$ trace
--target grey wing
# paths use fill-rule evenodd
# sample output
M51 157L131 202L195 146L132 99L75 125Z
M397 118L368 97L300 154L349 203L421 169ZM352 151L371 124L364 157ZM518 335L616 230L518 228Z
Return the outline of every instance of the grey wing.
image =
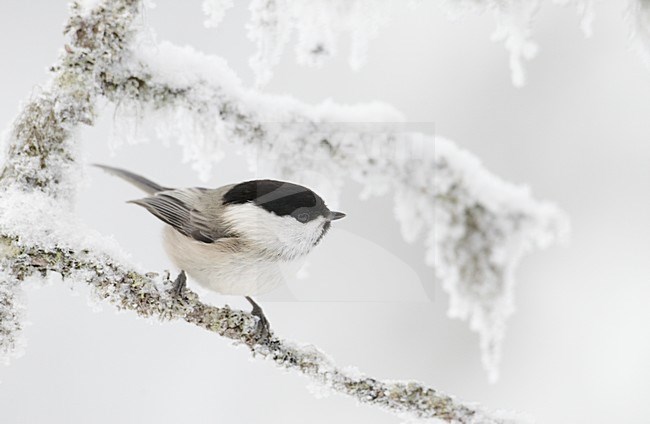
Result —
M161 191L152 196L130 202L144 207L154 215L181 233L198 241L206 243L212 243L223 237L228 237L227 230L222 226L214 209L206 206L206 199L212 198L212 190L200 188L190 188ZM213 200L218 201L218 197Z

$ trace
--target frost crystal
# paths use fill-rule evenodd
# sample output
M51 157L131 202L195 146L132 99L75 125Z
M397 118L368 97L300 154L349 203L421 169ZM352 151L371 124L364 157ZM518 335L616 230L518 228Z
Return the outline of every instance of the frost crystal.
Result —
M595 16L594 6L595 0L554 0L554 2L559 4L564 5L572 3L575 4L576 9L581 18L580 25L581 29L586 37L591 37L593 34L593 29L592 27Z
M269 81L272 75L272 69L279 61L282 53L293 32L297 33L296 57L299 64L319 67L326 59L335 55L338 49L338 39L341 34L350 35L350 49L349 62L352 69L358 69L365 63L368 43L372 38L376 37L380 28L388 22L391 8L396 2L392 0L314 0L310 1L292 0L252 0L250 4L251 18L248 28L249 38L257 45L257 52L251 59L250 63L255 73L257 85L263 85Z
M537 54L538 46L532 39L532 25L543 0L443 0L445 8L451 16L455 17L469 13L478 13L489 11L494 17L496 24L496 29L492 35L492 40L502 42L509 53L509 63L513 85L520 87L524 85L526 80L524 61L533 59ZM581 28L586 37L592 34L591 26L594 18L593 4L595 0L553 0L553 2L560 5L575 4L577 10L581 17Z
M514 307L513 297L514 269L522 255L533 248L544 248L554 241L565 237L568 231L568 220L554 205L533 200L527 188L508 184L486 171L474 156L439 138L436 148L436 201L433 205L435 220L426 238L428 263L434 266L446 292L450 295L449 315L454 317L469 321L470 327L480 335L483 363L492 382L496 381L502 340L504 336L506 319L512 314ZM416 214L426 214L421 202L417 203Z
M626 14L626 20L630 23L631 31L631 36L634 48L643 60L646 66L650 67L650 0L630 0Z
M537 45L531 41L532 23L534 17L540 5L540 0L510 0L501 2L495 2L495 17L497 24L497 28L491 38L495 41L502 41L510 54L509 65L510 65L512 81L514 85L519 87L525 85L525 77L523 61L532 59L536 54L538 49Z
M349 63L352 69L358 69L365 63L369 41L377 36L380 29L388 23L395 7L404 7L405 2L390 0L251 0L249 5L251 16L247 26L249 38L256 44L257 52L249 59L259 87L271 80L273 71L293 34L297 37L295 50L297 61L300 65L318 66L337 53L341 36L350 36ZM532 38L532 26L543 0L441 0L445 10L454 18L469 13L490 12L496 21L496 28L492 35L494 41L502 42L508 51L512 82L517 87L523 86L526 81L524 63L537 55L538 47ZM629 0L630 6L627 14L636 43L636 48L646 62L650 63L650 8L648 0ZM594 8L595 0L552 0L556 5L574 5L581 18L580 27L587 38L592 35L592 25L595 15ZM204 0L203 9L207 16L206 26L215 26L221 21L226 10L234 5L232 0ZM418 1L410 1L408 5L417 7Z
M202 7L203 11L207 17L206 21L204 23L206 27L215 28L222 21L226 11L234 5L233 0L203 0Z
M297 0L250 0L251 17L248 27L249 38L257 45L257 51L250 61L258 86L266 84L272 76L272 68L277 65L283 52L293 33L297 33L296 55L299 65L318 66L338 52L338 40L343 35L349 35L350 41L349 63L352 69L359 69L365 62L369 41L377 36L380 29L387 24L396 6L404 7L404 3L392 0L313 0L308 2ZM451 16L458 16L469 12L476 13L487 11L493 15L497 26L492 36L492 40L502 42L508 51L512 82L516 86L524 86L525 80L524 61L530 60L536 56L539 47L532 41L532 25L543 0L443 0L444 7ZM581 17L581 29L587 37L591 35L594 16L594 0L552 0L558 5L574 4ZM229 1L205 1L225 5ZM222 10L220 5L217 15L220 21ZM641 4L646 0L633 0ZM417 6L417 2L408 3Z

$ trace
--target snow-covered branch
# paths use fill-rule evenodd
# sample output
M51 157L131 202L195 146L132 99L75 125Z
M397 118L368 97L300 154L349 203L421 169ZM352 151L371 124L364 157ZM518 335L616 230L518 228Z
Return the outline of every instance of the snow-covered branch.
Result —
M131 310L145 317L155 317L165 320L180 319L245 345L258 357L265 358L286 369L299 372L324 388L348 395L363 403L380 406L405 418L437 418L448 422L465 423L506 423L509 419L490 415L475 406L468 406L443 393L415 382L382 381L362 374L351 368L338 368L327 355L310 345L300 345L274 337L259 344L255 339L255 318L248 313L226 307L219 308L201 303L195 293L186 290L180 298L170 293L173 282L168 279L144 275L126 267L109 257L90 250L76 251L58 247L44 249L40 246L30 246L3 235L0 239L0 250L12 252L1 259L2 269L9 271L18 283L33 274L56 273L75 282L84 281L91 285L99 298L107 300L121 309Z
M44 251L55 248L61 250L71 239L66 239L60 229L68 224L67 234L75 234L78 240L87 235L76 222L72 212L79 180L80 166L77 161L75 132L80 124L92 124L96 96L100 93L96 81L98 69L109 69L125 48L125 41L132 30L131 25L141 6L138 1L126 0L99 5L90 13L76 3L71 4L71 17L66 28L77 51L73 52L71 46L66 46L57 65L52 68L53 76L50 82L23 107L3 141L2 166L0 173L0 262L0 357L6 361L12 356L19 354L22 304L20 300L21 280L27 274L31 274L36 258L23 254L20 245L31 243Z

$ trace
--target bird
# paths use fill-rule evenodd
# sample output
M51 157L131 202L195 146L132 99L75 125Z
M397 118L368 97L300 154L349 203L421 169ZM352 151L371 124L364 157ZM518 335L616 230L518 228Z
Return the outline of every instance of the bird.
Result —
M185 287L187 275L204 288L222 294L244 296L252 307L252 314L257 317L256 335L261 339L269 338L270 324L262 309L251 297L272 291L283 283L284 265L298 263L318 245L330 228L332 222L345 217L345 213L330 210L322 198L309 188L289 182L269 179L256 179L211 189L202 187L172 188L162 186L144 177L124 169L100 164L93 165L130 183L145 192L148 196L127 202L144 208L164 223L162 244L168 256L180 272L175 282L175 293L180 294Z

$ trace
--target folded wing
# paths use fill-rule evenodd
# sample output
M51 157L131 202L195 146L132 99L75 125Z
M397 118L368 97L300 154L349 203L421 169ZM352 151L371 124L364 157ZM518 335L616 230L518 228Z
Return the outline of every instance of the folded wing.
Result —
M142 206L158 218L172 227L182 234L204 243L213 243L223 237L227 237L225 229L219 227L217 220L208 216L200 200L207 190L202 188L190 188L161 191L149 197L129 202Z

